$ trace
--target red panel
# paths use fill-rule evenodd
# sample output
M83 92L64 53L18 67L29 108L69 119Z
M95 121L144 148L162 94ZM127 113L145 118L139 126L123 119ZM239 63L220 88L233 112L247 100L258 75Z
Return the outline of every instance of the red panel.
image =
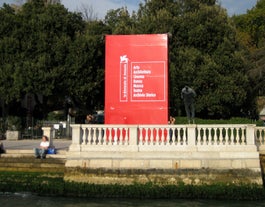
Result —
M106 36L106 61L105 84L105 124L168 124L168 41L167 34L155 34L153 35L110 35Z

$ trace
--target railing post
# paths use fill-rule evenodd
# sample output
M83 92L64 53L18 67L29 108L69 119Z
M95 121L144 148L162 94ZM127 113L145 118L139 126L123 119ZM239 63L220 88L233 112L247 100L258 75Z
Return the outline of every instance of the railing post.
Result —
M53 137L54 139L53 134L53 127L42 127L43 132L43 136L44 135L48 136L50 145L50 147L54 147L53 142Z
M72 131L72 143L69 148L69 151L80 151L81 147L82 140L81 139L81 125L75 124L73 125L71 125Z
M187 130L188 142L188 146L193 147L196 145L196 125L192 124L193 125L187 125Z
M134 145L137 146L138 144L138 125L135 125L131 127L130 130L130 145Z
M254 145L255 143L255 125L251 124L249 124L248 126L247 124L246 139L247 145Z
M80 145L81 143L81 125L71 125L72 131L72 144L76 144Z

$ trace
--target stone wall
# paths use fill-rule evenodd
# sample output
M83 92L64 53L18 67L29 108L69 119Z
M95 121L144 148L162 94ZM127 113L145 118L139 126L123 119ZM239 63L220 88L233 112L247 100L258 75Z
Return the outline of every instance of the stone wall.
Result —
M260 173L245 169L246 170L225 170L203 169L167 170L157 170L153 169L145 170L120 170L98 169L93 170L85 168L67 168L65 174L65 180L69 181L90 183L97 184L115 184L128 185L137 183L142 184L150 183L161 185L177 185L181 184L192 185L201 185L205 184L210 185L219 183L228 184L236 184L240 185L245 184L256 184L261 186L263 185Z
M100 181L109 183L116 182L129 183L137 181L163 181L163 183L177 183L182 182L196 184L218 182L255 183L262 186L262 180L259 154L255 141L255 125L169 125L145 125L141 126L129 125L72 125L72 133L73 131L72 143L67 154L66 169L83 169L80 171L72 171L65 177L68 179L79 180L85 180L92 183ZM142 172L132 179L127 172ZM90 173L90 170L95 170L103 173L105 175ZM111 174L105 172L115 172Z

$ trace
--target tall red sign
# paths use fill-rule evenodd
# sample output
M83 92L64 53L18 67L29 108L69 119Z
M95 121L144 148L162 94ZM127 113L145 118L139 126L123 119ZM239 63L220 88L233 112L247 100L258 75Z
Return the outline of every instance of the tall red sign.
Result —
M168 120L168 38L167 34L152 34L150 35L110 35L106 36L106 60L105 83L105 124L167 124Z

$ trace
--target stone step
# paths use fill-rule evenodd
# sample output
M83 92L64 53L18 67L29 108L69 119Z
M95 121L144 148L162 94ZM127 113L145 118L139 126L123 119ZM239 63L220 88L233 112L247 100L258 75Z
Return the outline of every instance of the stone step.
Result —
M19 149L18 149L6 149L4 154L34 154L33 148L32 150L24 149L23 150ZM56 150L56 154L59 155L66 155L67 151L65 150Z
M34 157L34 153L33 150L21 150L17 149L13 150L7 149L4 153L0 155L2 157L12 157L16 158L21 157ZM65 159L66 157L66 155L67 151L65 150L58 150L57 149L56 154L48 154L47 153L46 158L52 158Z
M65 159L56 158L52 157L44 159L37 159L33 156L29 157L5 157L5 156L0 158L0 171L13 171L34 172L64 172L65 168Z
M34 159L34 154L32 153L3 153L5 154L1 154L0 157L3 158L11 157L13 158L28 157L33 157ZM48 154L47 153L46 158L52 158L65 159L66 157L66 155L64 154Z

